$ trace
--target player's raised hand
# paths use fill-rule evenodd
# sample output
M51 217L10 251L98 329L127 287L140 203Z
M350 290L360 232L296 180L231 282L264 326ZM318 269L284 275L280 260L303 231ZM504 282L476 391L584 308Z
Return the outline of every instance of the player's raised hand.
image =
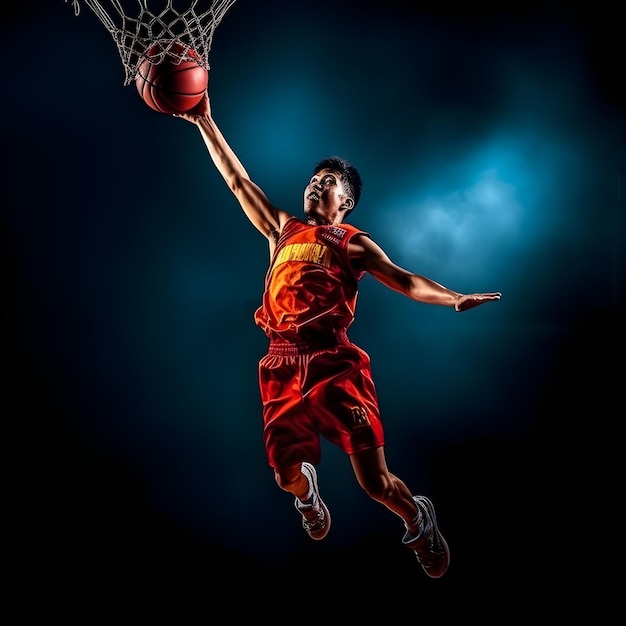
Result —
M458 312L462 312L488 302L497 301L501 299L501 292L492 292L490 293L485 293L463 294L458 300L455 305L455 310Z
M200 118L211 115L211 109L210 102L207 91L204 96L197 105L188 111L174 114L174 117L179 117L195 124Z

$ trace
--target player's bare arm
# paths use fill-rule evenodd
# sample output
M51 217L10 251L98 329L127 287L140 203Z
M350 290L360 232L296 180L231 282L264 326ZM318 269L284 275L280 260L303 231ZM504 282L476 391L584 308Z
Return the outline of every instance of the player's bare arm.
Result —
M199 130L215 166L237 199L245 214L252 223L273 245L290 215L275 208L260 187L252 181L246 169L228 143L212 117L209 98L206 96L191 112L176 115L195 124Z
M499 300L501 296L500 292L465 294L456 292L426 277L410 272L394 263L379 245L370 238L364 235L354 237L350 244L349 251L351 259L368 272L381 283L391 289L400 293L413 300L424 303L452 307L459 312L467 310L485 302Z

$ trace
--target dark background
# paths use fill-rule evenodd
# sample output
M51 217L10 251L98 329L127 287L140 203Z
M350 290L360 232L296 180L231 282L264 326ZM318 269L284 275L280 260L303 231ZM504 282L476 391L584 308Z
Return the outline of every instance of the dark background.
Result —
M453 557L444 579L430 581L400 542L403 525L359 490L345 455L326 445L318 480L334 518L331 534L320 544L305 536L290 497L275 486L262 446L256 366L267 342L251 319L260 297L268 252L212 165L194 126L150 110L125 81L114 40L84 3L79 17L61 0L5 10L2 39L3 257L5 476L12 578L23 612L37 607L78 621L112 610L159 616L169 607L211 623L218 608L231 617L321 621L335 611L339 618L464 615L506 623L525 612L561 616L589 600L587 581L603 575L612 552L604 534L623 381L625 118L618 10L596 3L582 11L561 2L509 3L503 8L449 2L401 3L237 1L216 31L210 57L213 115L250 173L278 207L300 213L303 188L317 159L339 153L360 168L364 194L350 221L370 232L396 262L459 291L502 291L502 301L463 313L415 304L365 277L351 337L371 354L386 426L388 466L415 491L432 497Z

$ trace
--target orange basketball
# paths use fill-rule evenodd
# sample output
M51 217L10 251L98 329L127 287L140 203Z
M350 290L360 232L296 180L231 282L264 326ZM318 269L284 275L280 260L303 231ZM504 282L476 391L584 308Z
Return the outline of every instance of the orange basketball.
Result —
M189 58L180 62L169 52L161 59L159 53L163 50L158 42L148 49L138 68L135 82L139 94L146 103L156 111L167 114L181 113L192 109L203 97L208 85L209 72L193 59L198 57L197 53L190 48L185 56ZM180 54L186 49L182 44L174 43L171 49L172 54Z

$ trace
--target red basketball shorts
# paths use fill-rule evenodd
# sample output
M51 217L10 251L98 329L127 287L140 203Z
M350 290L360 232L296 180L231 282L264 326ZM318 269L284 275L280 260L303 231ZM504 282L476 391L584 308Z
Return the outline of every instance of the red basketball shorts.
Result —
M321 461L321 437L338 446L349 454L383 445L384 437L376 391L372 376L370 359L367 353L347 340L328 348L312 351L299 344L271 342L268 352L259 362L259 382L263 412L265 447L270 467L283 467L305 461L315 464Z

